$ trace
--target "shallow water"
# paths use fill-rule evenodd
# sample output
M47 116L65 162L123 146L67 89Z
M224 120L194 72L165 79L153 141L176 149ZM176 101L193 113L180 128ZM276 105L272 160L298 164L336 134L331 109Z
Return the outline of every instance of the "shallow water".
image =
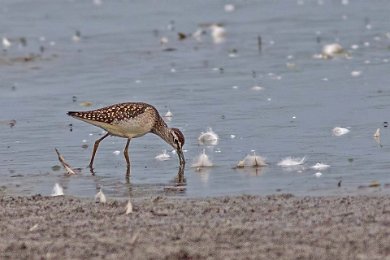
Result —
M104 1L98 6L92 1L53 1L3 0L0 9L1 36L11 39L12 46L0 54L0 172L1 186L6 192L25 195L38 193L49 195L56 181L63 186L65 194L92 197L101 186L107 196L115 197L138 196L167 193L165 188L173 185L178 165L175 154L167 161L157 161L154 157L170 147L157 137L151 134L132 141L130 147L132 164L130 185L125 181L125 163L122 152L126 142L120 138L110 137L102 142L95 161L96 176L91 176L86 168L94 141L102 135L102 130L66 116L68 110L87 110L125 101L143 101L153 104L164 115L169 109L174 115L169 125L181 128L186 137L186 188L184 192L171 194L187 196L209 196L235 194L265 194L287 192L302 195L376 193L389 193L390 140L385 121L389 121L390 99L390 80L388 76L390 55L390 37L388 13L390 1L340 1L334 0L304 1L232 1L236 8L233 12L224 12L225 1L202 2L192 1ZM225 43L213 44L209 29L200 43L191 37L182 41L177 40L177 32L194 33L199 24L223 23L227 31ZM259 169L231 169L252 150L265 158L269 166ZM326 60L312 58L320 52L324 44L339 42L350 56ZM63 170L55 171L51 168L58 164L55 146L73 167L83 167L81 175L66 177ZM213 148L198 145L197 137L209 127L219 135L219 144ZM204 148L215 166L198 171L189 167ZM276 164L287 156L308 158L303 167L285 169ZM318 162L331 165L319 179L313 175L318 171L308 168ZM341 137L332 136L332 129L337 126L350 128L351 132ZM381 146L372 137L377 128L381 128ZM27 62L19 59L31 54L42 55ZM77 30L81 32L81 40L75 43L71 38ZM358 188L369 185L373 181L379 182L380 188ZM22 47L16 40L24 36L28 46ZM160 43L160 37L167 37L169 41L164 47ZM84 101L93 102L91 107L79 106ZM10 128L6 120L16 120L16 125ZM259 51L257 38L261 34L262 47ZM254 85L262 86L262 90L251 90Z

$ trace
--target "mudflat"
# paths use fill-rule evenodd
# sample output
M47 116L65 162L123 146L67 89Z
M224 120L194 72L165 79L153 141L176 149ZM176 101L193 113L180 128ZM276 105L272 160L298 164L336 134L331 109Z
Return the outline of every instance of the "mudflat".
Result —
M109 200L103 204L90 199L83 199L65 196L55 197L46 197L38 195L29 197L0 196L0 259L7 259L167 259L352 259L390 259L390 196L298 197L288 194L269 196L249 196L205 198L177 198L162 196L132 199L133 212L125 215L127 200Z

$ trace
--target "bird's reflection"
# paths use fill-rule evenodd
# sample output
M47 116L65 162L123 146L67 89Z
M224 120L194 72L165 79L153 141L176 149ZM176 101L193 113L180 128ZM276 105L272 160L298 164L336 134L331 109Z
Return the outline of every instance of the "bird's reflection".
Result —
M247 167L237 168L239 167L233 168L236 170L241 172L245 172L247 174L251 176L259 176L263 175L265 167L261 167L257 166L259 167Z
M195 171L200 178L200 179L204 184L208 183L209 179L209 175L211 170L211 167L198 167L200 168L196 168Z
M184 166L180 166L177 174L174 179L174 182L176 186L185 186L186 181L184 173L185 168ZM132 183L130 181L131 171L130 167L127 167L125 175L125 179L127 184L128 184Z
M181 193L186 190L186 180L184 172L185 172L185 168L184 166L180 166L176 175L169 183L168 185L164 184L163 183L164 189L164 191L175 192L181 192ZM124 191L125 194L126 192L128 197L133 197L134 190L134 186L131 182L131 166L127 167L124 176L125 174L125 182L120 185L126 187L126 191ZM91 174L96 178L94 178L96 189L98 192L103 185L102 182L102 178L98 177L93 169L89 169L91 170ZM158 193L157 189L155 192Z
M125 179L127 184L130 184L130 179L131 169L129 165L128 164L125 175Z
M186 184L186 180L184 174L185 167L181 165L179 168L177 175L175 179L177 187L178 186L185 186Z

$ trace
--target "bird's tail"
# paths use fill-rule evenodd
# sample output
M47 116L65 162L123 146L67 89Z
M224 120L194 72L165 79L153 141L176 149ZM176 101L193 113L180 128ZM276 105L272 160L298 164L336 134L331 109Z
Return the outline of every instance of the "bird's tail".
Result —
M67 115L71 116L75 116L80 112L73 111L69 111L68 110Z
M71 116L75 118L82 118L85 116L82 116L86 113L84 112L72 111L68 111L70 112L67 112L67 115Z

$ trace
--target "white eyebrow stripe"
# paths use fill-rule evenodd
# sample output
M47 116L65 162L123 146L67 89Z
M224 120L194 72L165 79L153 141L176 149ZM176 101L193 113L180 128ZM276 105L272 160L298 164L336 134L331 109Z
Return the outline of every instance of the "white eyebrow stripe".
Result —
M174 138L178 140L178 137L174 131L171 132L174 137Z
M171 132L175 140L177 140L179 147L180 149L182 146L182 142L181 144L180 140L174 131Z

